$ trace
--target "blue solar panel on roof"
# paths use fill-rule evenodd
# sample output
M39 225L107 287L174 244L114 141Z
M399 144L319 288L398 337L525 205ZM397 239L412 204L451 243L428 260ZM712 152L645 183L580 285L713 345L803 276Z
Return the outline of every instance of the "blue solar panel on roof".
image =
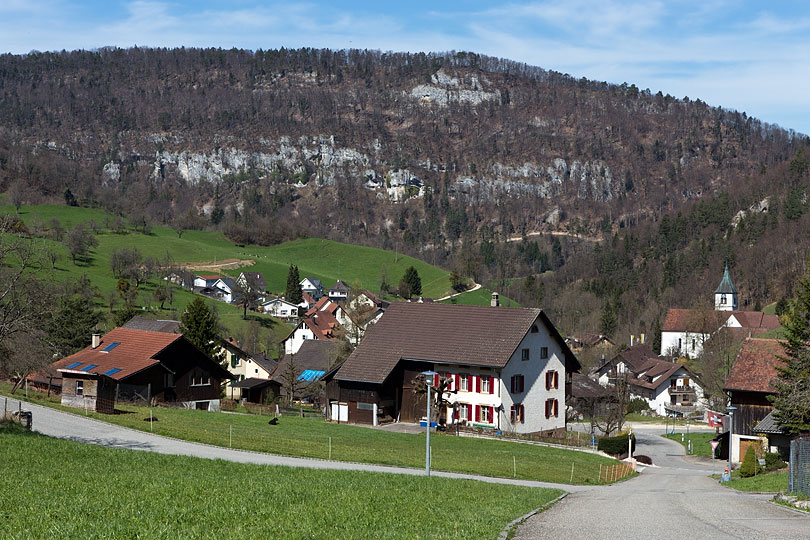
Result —
M121 371L121 369L119 368L113 368L104 373L104 375L112 375L116 373Z
M97 364L88 364L88 365L80 369L80 371L88 371L98 366Z
M119 345L120 345L120 342L112 342L101 351L104 352L108 352L110 351Z
M80 365L82 363L80 362L75 362L65 367L67 368L64 369L72 369Z
M296 380L303 381L307 381L309 382L317 380L326 373L324 371L312 370L305 370L299 376Z

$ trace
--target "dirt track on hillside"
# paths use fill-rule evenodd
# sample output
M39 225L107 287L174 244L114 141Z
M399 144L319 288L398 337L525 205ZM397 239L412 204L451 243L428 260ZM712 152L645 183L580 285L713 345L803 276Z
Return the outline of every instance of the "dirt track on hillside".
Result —
M188 270L210 270L228 268L228 269L245 267L254 265L256 261L248 259L238 259L232 258L222 260L202 262L181 262L180 265Z

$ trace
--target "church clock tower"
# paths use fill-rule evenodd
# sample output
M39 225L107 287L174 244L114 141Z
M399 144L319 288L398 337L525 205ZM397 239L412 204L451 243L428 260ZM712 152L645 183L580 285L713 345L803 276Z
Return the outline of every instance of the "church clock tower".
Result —
M729 273L728 264L726 263L724 273L721 281L714 294L715 302L715 310L724 311L734 311L738 309L738 292L732 281Z

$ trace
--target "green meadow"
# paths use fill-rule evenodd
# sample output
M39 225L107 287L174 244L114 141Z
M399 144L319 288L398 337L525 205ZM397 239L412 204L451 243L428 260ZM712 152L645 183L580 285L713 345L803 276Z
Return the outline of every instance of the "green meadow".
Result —
M262 538L354 539L383 538L393 540L495 538L508 522L555 499L562 491L432 477L263 466L86 445L25 432L0 424L0 457L4 472L0 477L0 491L6 504L0 505L0 530L4 539L75 538L247 539Z

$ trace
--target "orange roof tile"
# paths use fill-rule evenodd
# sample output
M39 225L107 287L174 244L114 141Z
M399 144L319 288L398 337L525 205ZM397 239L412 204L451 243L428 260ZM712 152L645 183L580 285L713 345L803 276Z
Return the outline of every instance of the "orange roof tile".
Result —
M778 376L777 368L782 362L780 356L784 354L781 340L769 339L748 338L744 342L726 379L724 390L731 390L770 393L777 392L771 382Z

